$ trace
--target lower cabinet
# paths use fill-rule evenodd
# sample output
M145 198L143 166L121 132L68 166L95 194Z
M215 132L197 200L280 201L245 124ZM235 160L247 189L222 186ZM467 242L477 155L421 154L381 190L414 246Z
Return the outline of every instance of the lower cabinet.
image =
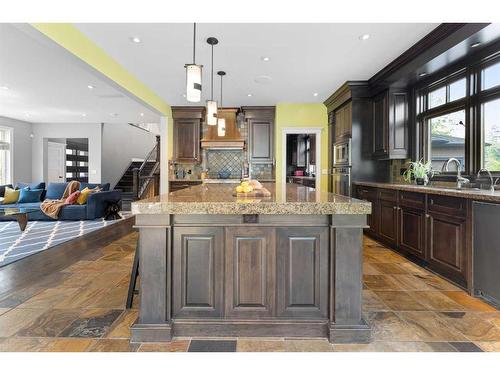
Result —
M466 222L465 218L455 217L434 213L429 213L427 220L427 229L428 261L431 268L441 273L445 276L464 283L467 275L466 264Z
M425 243L425 211L417 209L405 207L400 207L399 210L400 214L399 219L399 248L404 251L422 260L426 260Z
M238 227L175 227L173 231L172 272L173 318L223 318L246 319L269 318L294 319L323 319L328 317L329 243L329 227L253 227L242 226Z
M328 308L328 228L283 228L277 230L277 313L278 317L301 318L327 318Z
M225 304L225 315L229 317L253 318L269 317L275 315L275 264L276 260L275 229L263 227L231 227L226 229L225 284L226 299Z
M223 228L215 227L178 227L174 229L172 261L173 265L172 281L173 285L173 317L222 317L223 313L223 253L224 249L223 238Z
M379 234L382 240L391 246L397 246L398 240L398 208L395 203L390 201L380 200L378 207L379 213Z

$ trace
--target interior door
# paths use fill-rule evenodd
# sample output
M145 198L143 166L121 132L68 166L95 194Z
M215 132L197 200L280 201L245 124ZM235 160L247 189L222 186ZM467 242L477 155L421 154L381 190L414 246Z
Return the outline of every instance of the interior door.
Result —
M66 182L66 177L65 175L66 171L66 145L64 144L52 142L48 142L47 147L47 172L48 182Z

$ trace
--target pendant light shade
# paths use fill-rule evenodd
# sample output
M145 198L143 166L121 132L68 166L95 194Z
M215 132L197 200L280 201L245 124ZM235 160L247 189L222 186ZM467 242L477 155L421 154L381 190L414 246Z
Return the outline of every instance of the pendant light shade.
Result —
M193 64L185 64L186 72L186 97L187 101L192 102L201 102L202 80L202 65L198 65L195 63L196 41L196 23L194 23L193 42Z
M192 102L201 102L201 92L202 86L201 82L202 74L202 66L194 64L185 64L186 72L186 97L187 101Z
M213 126L217 125L217 102L213 100L213 56L214 54L213 47L218 44L218 40L214 37L208 37L207 42L211 47L211 99L206 101L206 117L207 115L206 121L207 125Z
M225 118L221 117L220 116L217 120L217 135L220 137L224 137L226 133L226 127ZM220 84L221 90L220 101L220 105L222 108L222 88L223 90L222 82L222 78L227 74L223 71L218 71L218 75L220 76L221 80L221 86Z

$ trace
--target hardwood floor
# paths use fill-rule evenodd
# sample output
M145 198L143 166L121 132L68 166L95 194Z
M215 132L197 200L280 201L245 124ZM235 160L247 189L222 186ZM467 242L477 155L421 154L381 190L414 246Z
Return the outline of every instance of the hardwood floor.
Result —
M169 343L130 344L130 327L137 317L137 297L132 310L124 310L130 271L134 255L137 233L131 233L105 246L97 246L65 267L45 277L34 280L23 288L18 288L0 298L0 351L161 351L165 352L206 351L297 351L308 352L351 351L424 351L428 352L485 351L500 351L500 311L476 298L471 297L445 280L415 265L387 248L366 237L364 244L364 304L365 314L373 329L373 341L368 344L354 344L332 345L326 340L275 338L230 338L207 340L192 338L179 338Z

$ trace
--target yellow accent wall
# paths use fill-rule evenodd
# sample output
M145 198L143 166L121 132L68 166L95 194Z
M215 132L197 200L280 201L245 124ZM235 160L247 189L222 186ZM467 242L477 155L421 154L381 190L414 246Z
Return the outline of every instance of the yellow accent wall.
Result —
M295 127L302 128L322 128L321 139L321 170L328 169L328 120L327 109L325 105L321 103L280 103L276 105L275 122L275 146L276 168L276 182L281 181L282 175L282 163L283 159L282 140L282 129ZM328 176L321 173L320 182L321 191L327 191L328 187ZM317 173L323 172L318 169Z
M32 23L33 27L60 45L86 63L116 83L139 99L146 103L168 118L168 137L167 141L169 153L169 159L171 158L173 141L172 116L170 105L139 80L73 25L66 23Z

